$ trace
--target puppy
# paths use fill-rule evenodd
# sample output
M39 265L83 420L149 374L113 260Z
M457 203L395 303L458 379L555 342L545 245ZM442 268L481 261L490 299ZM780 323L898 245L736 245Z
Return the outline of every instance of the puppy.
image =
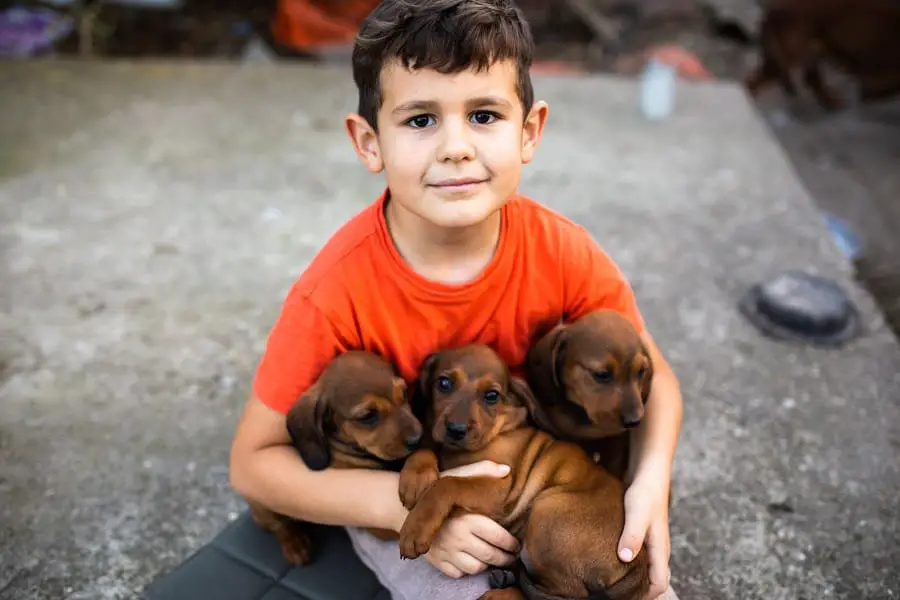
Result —
M405 463L400 476L401 497L411 511L400 531L400 551L403 558L415 558L427 552L444 521L459 510L487 515L508 529L522 543L517 573L518 587L488 591L482 600L531 598L545 600L549 597L592 598L602 593L611 600L641 599L649 589L649 562L643 549L631 563L620 562L615 551L624 525L624 484L595 463L578 444L554 440L550 434L529 425L527 404L535 403L526 382L510 375L504 362L486 345L471 345L431 355L423 364L419 380L426 410L425 426L433 447L417 450ZM482 460L491 460L512 467L508 477L437 477L438 471Z
M651 389L653 365L649 354L636 330L624 316L613 310L596 310L568 325L558 325L532 345L526 357L526 376L537 402L527 407L537 426L558 438L579 443L589 451L598 453L605 468L618 477L624 478L628 469L630 440L628 430L640 424Z
M900 92L900 4L894 0L773 0L765 10L760 29L761 62L744 83L753 97L773 83L778 83L790 97L797 93L793 78L795 71L801 71L803 80L823 107L830 110L840 108L844 103L825 83L821 68L825 62L844 71L858 81L861 102L868 102L887 98Z
M287 430L294 446L308 467L313 470L321 470L327 467L385 469L399 471L403 460L419 445L423 431L420 421L413 415L406 396L407 387L405 381L396 375L391 363L376 355L361 351L349 351L334 358L316 381L291 408L286 417ZM256 523L273 533L279 541L286 560L295 565L307 564L312 556L312 544L303 522L278 514L258 504L251 504L251 513ZM397 538L393 531L370 530L372 534L382 539Z

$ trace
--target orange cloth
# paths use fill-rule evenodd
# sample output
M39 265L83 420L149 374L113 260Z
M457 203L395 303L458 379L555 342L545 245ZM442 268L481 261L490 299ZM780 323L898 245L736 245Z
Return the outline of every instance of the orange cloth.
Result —
M296 50L315 51L326 46L349 44L353 42L360 26L366 17L378 4L378 0L351 0L318 2L314 0L278 0L271 28L273 37L279 44Z
M285 414L335 355L352 348L373 351L394 362L403 378L412 383L419 367L428 354L446 348L480 341L494 347L515 373L521 374L525 355L535 335L544 333L561 320L571 321L596 308L611 308L624 313L641 332L645 328L630 286L617 266L582 227L524 196L513 197L502 209L501 237L495 255L479 277L464 285L449 285L430 281L417 274L402 260L389 235L383 211L386 193L341 227L317 254L290 290L270 335L254 381L254 392L268 407Z

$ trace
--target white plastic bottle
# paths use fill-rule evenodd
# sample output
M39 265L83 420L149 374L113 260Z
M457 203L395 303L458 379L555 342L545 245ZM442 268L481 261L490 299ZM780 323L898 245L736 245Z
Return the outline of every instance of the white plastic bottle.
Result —
M670 115L673 109L677 76L677 69L673 66L662 62L655 58L650 58L644 68L640 88L640 109L645 118L656 121L664 119Z

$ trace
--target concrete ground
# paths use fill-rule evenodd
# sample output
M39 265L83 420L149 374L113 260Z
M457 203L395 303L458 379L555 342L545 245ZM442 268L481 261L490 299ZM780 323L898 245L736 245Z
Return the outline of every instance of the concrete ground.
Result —
M381 182L359 166L344 135L340 118L356 101L348 71L313 67L0 62L0 247L3 251L0 310L0 599L134 599L146 584L210 538L243 505L227 488L228 443L255 366L285 291L329 234L379 193ZM768 129L737 87L713 84L680 88L676 116L660 124L645 123L636 113L636 84L609 78L537 79L537 94L551 103L551 120L536 162L527 167L522 189L586 225L633 279L646 320L681 377L687 409L675 473L672 519L672 581L683 599L900 598L900 503L900 348L871 301L851 280L851 269L828 237L807 193ZM788 267L812 270L838 279L865 313L866 336L843 349L825 350L765 340L738 314L735 303L750 285Z

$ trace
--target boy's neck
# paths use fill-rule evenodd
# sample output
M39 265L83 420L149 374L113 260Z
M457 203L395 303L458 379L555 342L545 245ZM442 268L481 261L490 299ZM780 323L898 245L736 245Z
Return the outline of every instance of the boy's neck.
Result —
M437 227L413 213L406 210L397 203L388 200L385 207L385 219L394 244L400 254L413 270L427 279L446 284L461 284L473 280L480 274L493 258L500 239L502 217L500 209L492 214L489 218L475 226L456 229Z

